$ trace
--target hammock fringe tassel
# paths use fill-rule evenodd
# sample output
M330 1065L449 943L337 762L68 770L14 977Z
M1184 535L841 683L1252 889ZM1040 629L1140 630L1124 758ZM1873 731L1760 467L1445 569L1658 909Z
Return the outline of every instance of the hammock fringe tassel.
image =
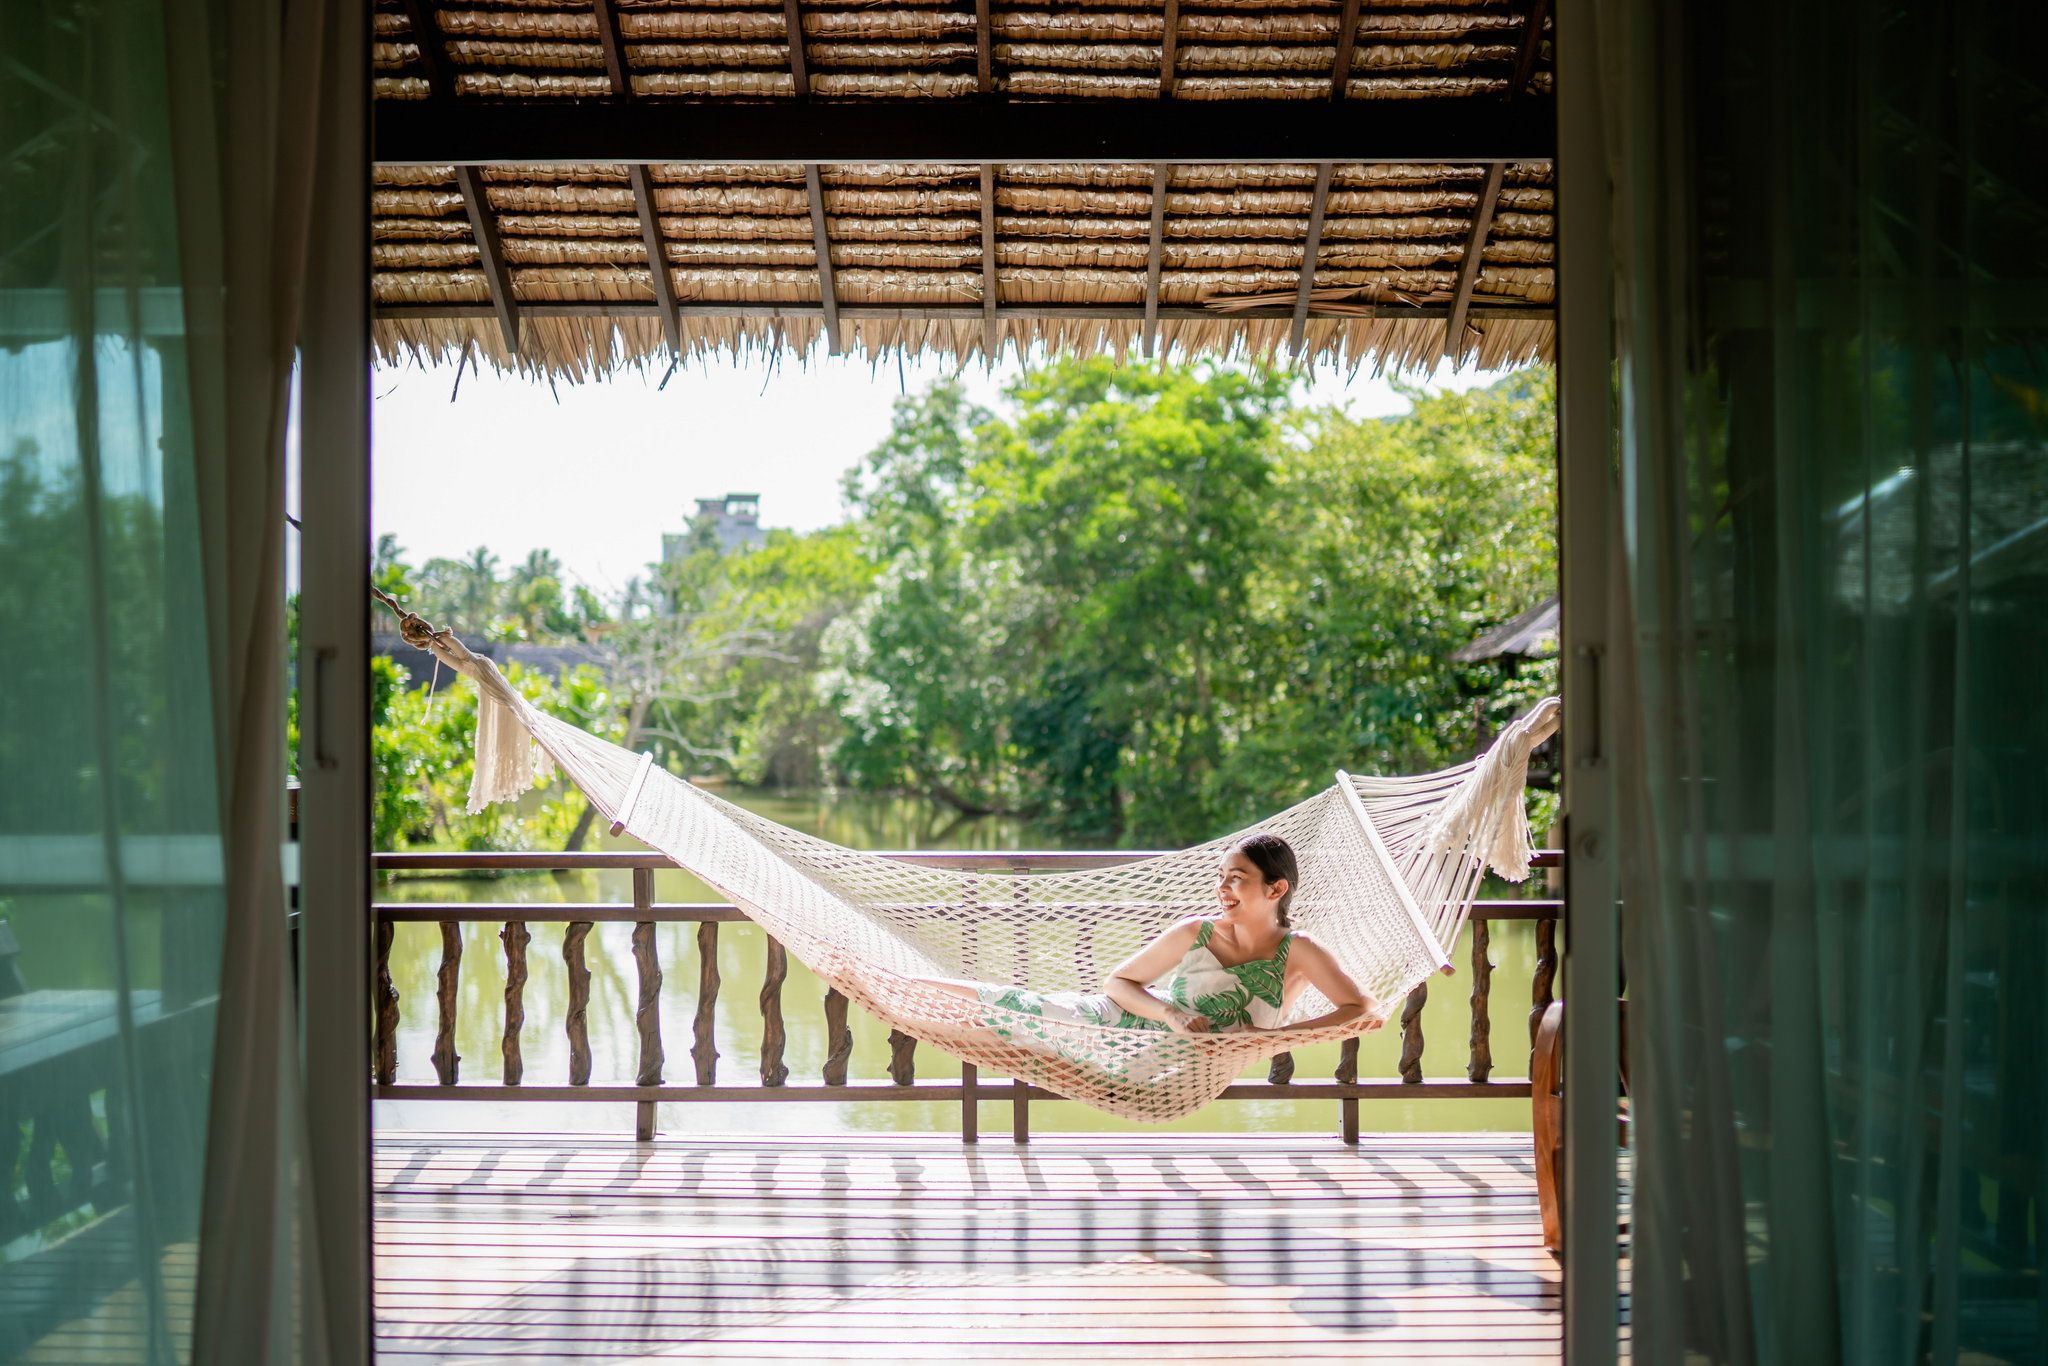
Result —
M1073 1023L964 999L919 979L960 978L1054 991L1096 990L1104 974L1166 927L1191 915L1212 913L1215 864L1235 836L1117 868L1043 874L972 872L919 867L837 846L773 823L685 782L638 754L549 716L522 699L490 662L408 614L400 631L470 679L482 694L469 810L516 798L559 766L609 822L692 871L758 922L814 973L887 1024L997 1075L1016 1077L1111 1114L1147 1121L1179 1119L1214 1100L1250 1064L1281 1052L1364 1032L1367 1020L1328 1029L1191 1035ZM1557 727L1554 697L1511 724L1480 759L1441 772L1399 779L1338 775L1333 787L1250 828L1287 837L1302 864L1293 918L1380 1001L1392 1004L1447 963L1487 866L1511 881L1527 877L1532 851L1523 800L1529 752ZM1323 1015L1331 1005L1311 988L1290 1009L1291 1021Z

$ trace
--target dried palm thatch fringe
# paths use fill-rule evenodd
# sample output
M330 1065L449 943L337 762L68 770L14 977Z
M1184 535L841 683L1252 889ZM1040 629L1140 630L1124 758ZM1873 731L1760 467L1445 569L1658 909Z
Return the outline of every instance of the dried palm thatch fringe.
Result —
M605 318L526 315L521 321L521 353L506 351L494 318L378 318L372 326L377 359L390 364L454 365L468 352L501 371L583 383L628 370L665 369L673 361L658 318L650 313ZM1288 347L1290 323L1284 319L1248 319L1220 314L1213 320L1169 319L1158 324L1159 355L1168 360L1205 356L1288 365L1330 364L1342 370L1374 373L1432 369L1445 353L1443 319L1402 317L1384 308L1377 317L1309 318L1299 358ZM994 353L987 351L982 321L957 318L851 318L841 322L846 351L877 365L898 354L933 354L959 364L991 362L1004 355L1104 354L1131 361L1141 357L1143 325L1136 319L1001 318ZM815 317L685 317L681 321L684 362L710 363L722 357L794 356L800 363L823 343L822 321ZM1496 369L1553 358L1554 328L1549 319L1474 318L1452 356L1454 363Z

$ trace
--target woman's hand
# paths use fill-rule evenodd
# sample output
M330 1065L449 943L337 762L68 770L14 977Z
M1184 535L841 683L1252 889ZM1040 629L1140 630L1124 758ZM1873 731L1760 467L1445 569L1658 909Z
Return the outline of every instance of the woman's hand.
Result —
M1171 1030L1178 1033L1207 1033L1212 1032L1210 1021L1204 1016L1190 1012L1169 1004L1165 1007L1166 1013L1166 1022Z

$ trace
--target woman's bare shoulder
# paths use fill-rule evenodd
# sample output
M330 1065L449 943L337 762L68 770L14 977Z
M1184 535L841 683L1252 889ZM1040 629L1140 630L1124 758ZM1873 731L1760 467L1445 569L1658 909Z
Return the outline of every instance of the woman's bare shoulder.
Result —
M1312 955L1330 956L1328 949L1309 933L1297 930L1290 933L1291 952L1298 952L1305 949Z

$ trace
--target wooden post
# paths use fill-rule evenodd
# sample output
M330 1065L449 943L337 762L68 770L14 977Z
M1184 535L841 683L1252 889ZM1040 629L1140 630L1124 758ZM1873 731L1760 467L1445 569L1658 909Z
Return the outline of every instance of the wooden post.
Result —
M1471 967L1472 972L1470 1052L1467 1078L1474 1083L1488 1082L1491 1072L1489 994L1492 966L1489 955L1490 937L1489 923L1481 918L1471 921L1472 946Z
M975 1064L962 1062L962 1103L961 1120L962 1142L966 1144L978 1144L978 1068Z
M1407 997L1401 1014L1402 1042L1399 1064L1401 1079L1405 1084L1418 1085L1422 1082L1421 1061L1424 1044L1421 1017L1428 994L1427 981L1417 986Z
M1529 1017L1530 1040L1532 1048L1545 1011L1553 999L1553 986L1558 968L1558 959L1555 942L1555 919L1540 919L1535 922L1535 963L1532 981L1532 1007Z
M891 1054L889 1070L893 1083L899 1086L909 1086L914 1084L915 1076L914 1052L917 1041L914 1037L892 1028L888 1038Z
M1012 1137L1015 1144L1028 1144L1030 1139L1029 1120L1029 1084L1021 1078L1012 1080Z
M786 1037L781 1001L781 995L787 972L787 953L781 943L769 935L767 942L766 967L759 1000L763 1021L760 1075L762 1086L771 1088L780 1087L786 1083L789 1072L784 1060Z
M506 922L500 934L506 960L506 975L504 993L504 1026L501 1044L504 1085L519 1086L523 1076L522 1034L524 1018L523 993L528 975L526 954L531 935L525 922Z
M458 1084L460 1056L456 1049L455 1034L462 949L460 922L440 921L442 947L437 990L437 1032L432 1057L439 1083L445 1087Z
M632 944L638 979L638 998L635 1018L639 1043L639 1061L635 1084L643 1088L662 1085L665 1057L661 1031L659 1007L663 976L659 962L654 923L647 921L635 922ZM653 900L653 868L636 868L633 872L634 907L643 914L651 911ZM636 1140L651 1140L655 1132L656 1102L644 1100L636 1103Z
M588 921L572 921L564 931L563 955L568 977L568 996L565 1026L570 1052L570 1086L588 1086L591 1070L591 1054L588 1037L587 1010L590 994L590 973L586 962L584 944L593 925Z
M715 1008L720 979L718 960L718 922L706 921L699 924L697 941L700 963L699 985L691 1053L695 1066L695 1081L698 1086L711 1086L716 1084Z
M396 1039L400 1021L399 998L390 972L390 959L395 927L391 921L379 918L375 932L375 1076L379 1085L391 1085L396 1083Z
M1343 1040L1340 1046L1340 1057L1333 1079L1341 1084L1350 1085L1357 1083L1360 1040L1356 1036ZM1354 1145L1359 1141L1359 1100L1354 1096L1340 1100L1340 1136L1344 1143Z
M826 1085L838 1086L846 1084L853 1037L847 1023L848 999L835 989L828 989L824 1002L824 1009L827 1039L827 1055L822 1071L822 1079Z

